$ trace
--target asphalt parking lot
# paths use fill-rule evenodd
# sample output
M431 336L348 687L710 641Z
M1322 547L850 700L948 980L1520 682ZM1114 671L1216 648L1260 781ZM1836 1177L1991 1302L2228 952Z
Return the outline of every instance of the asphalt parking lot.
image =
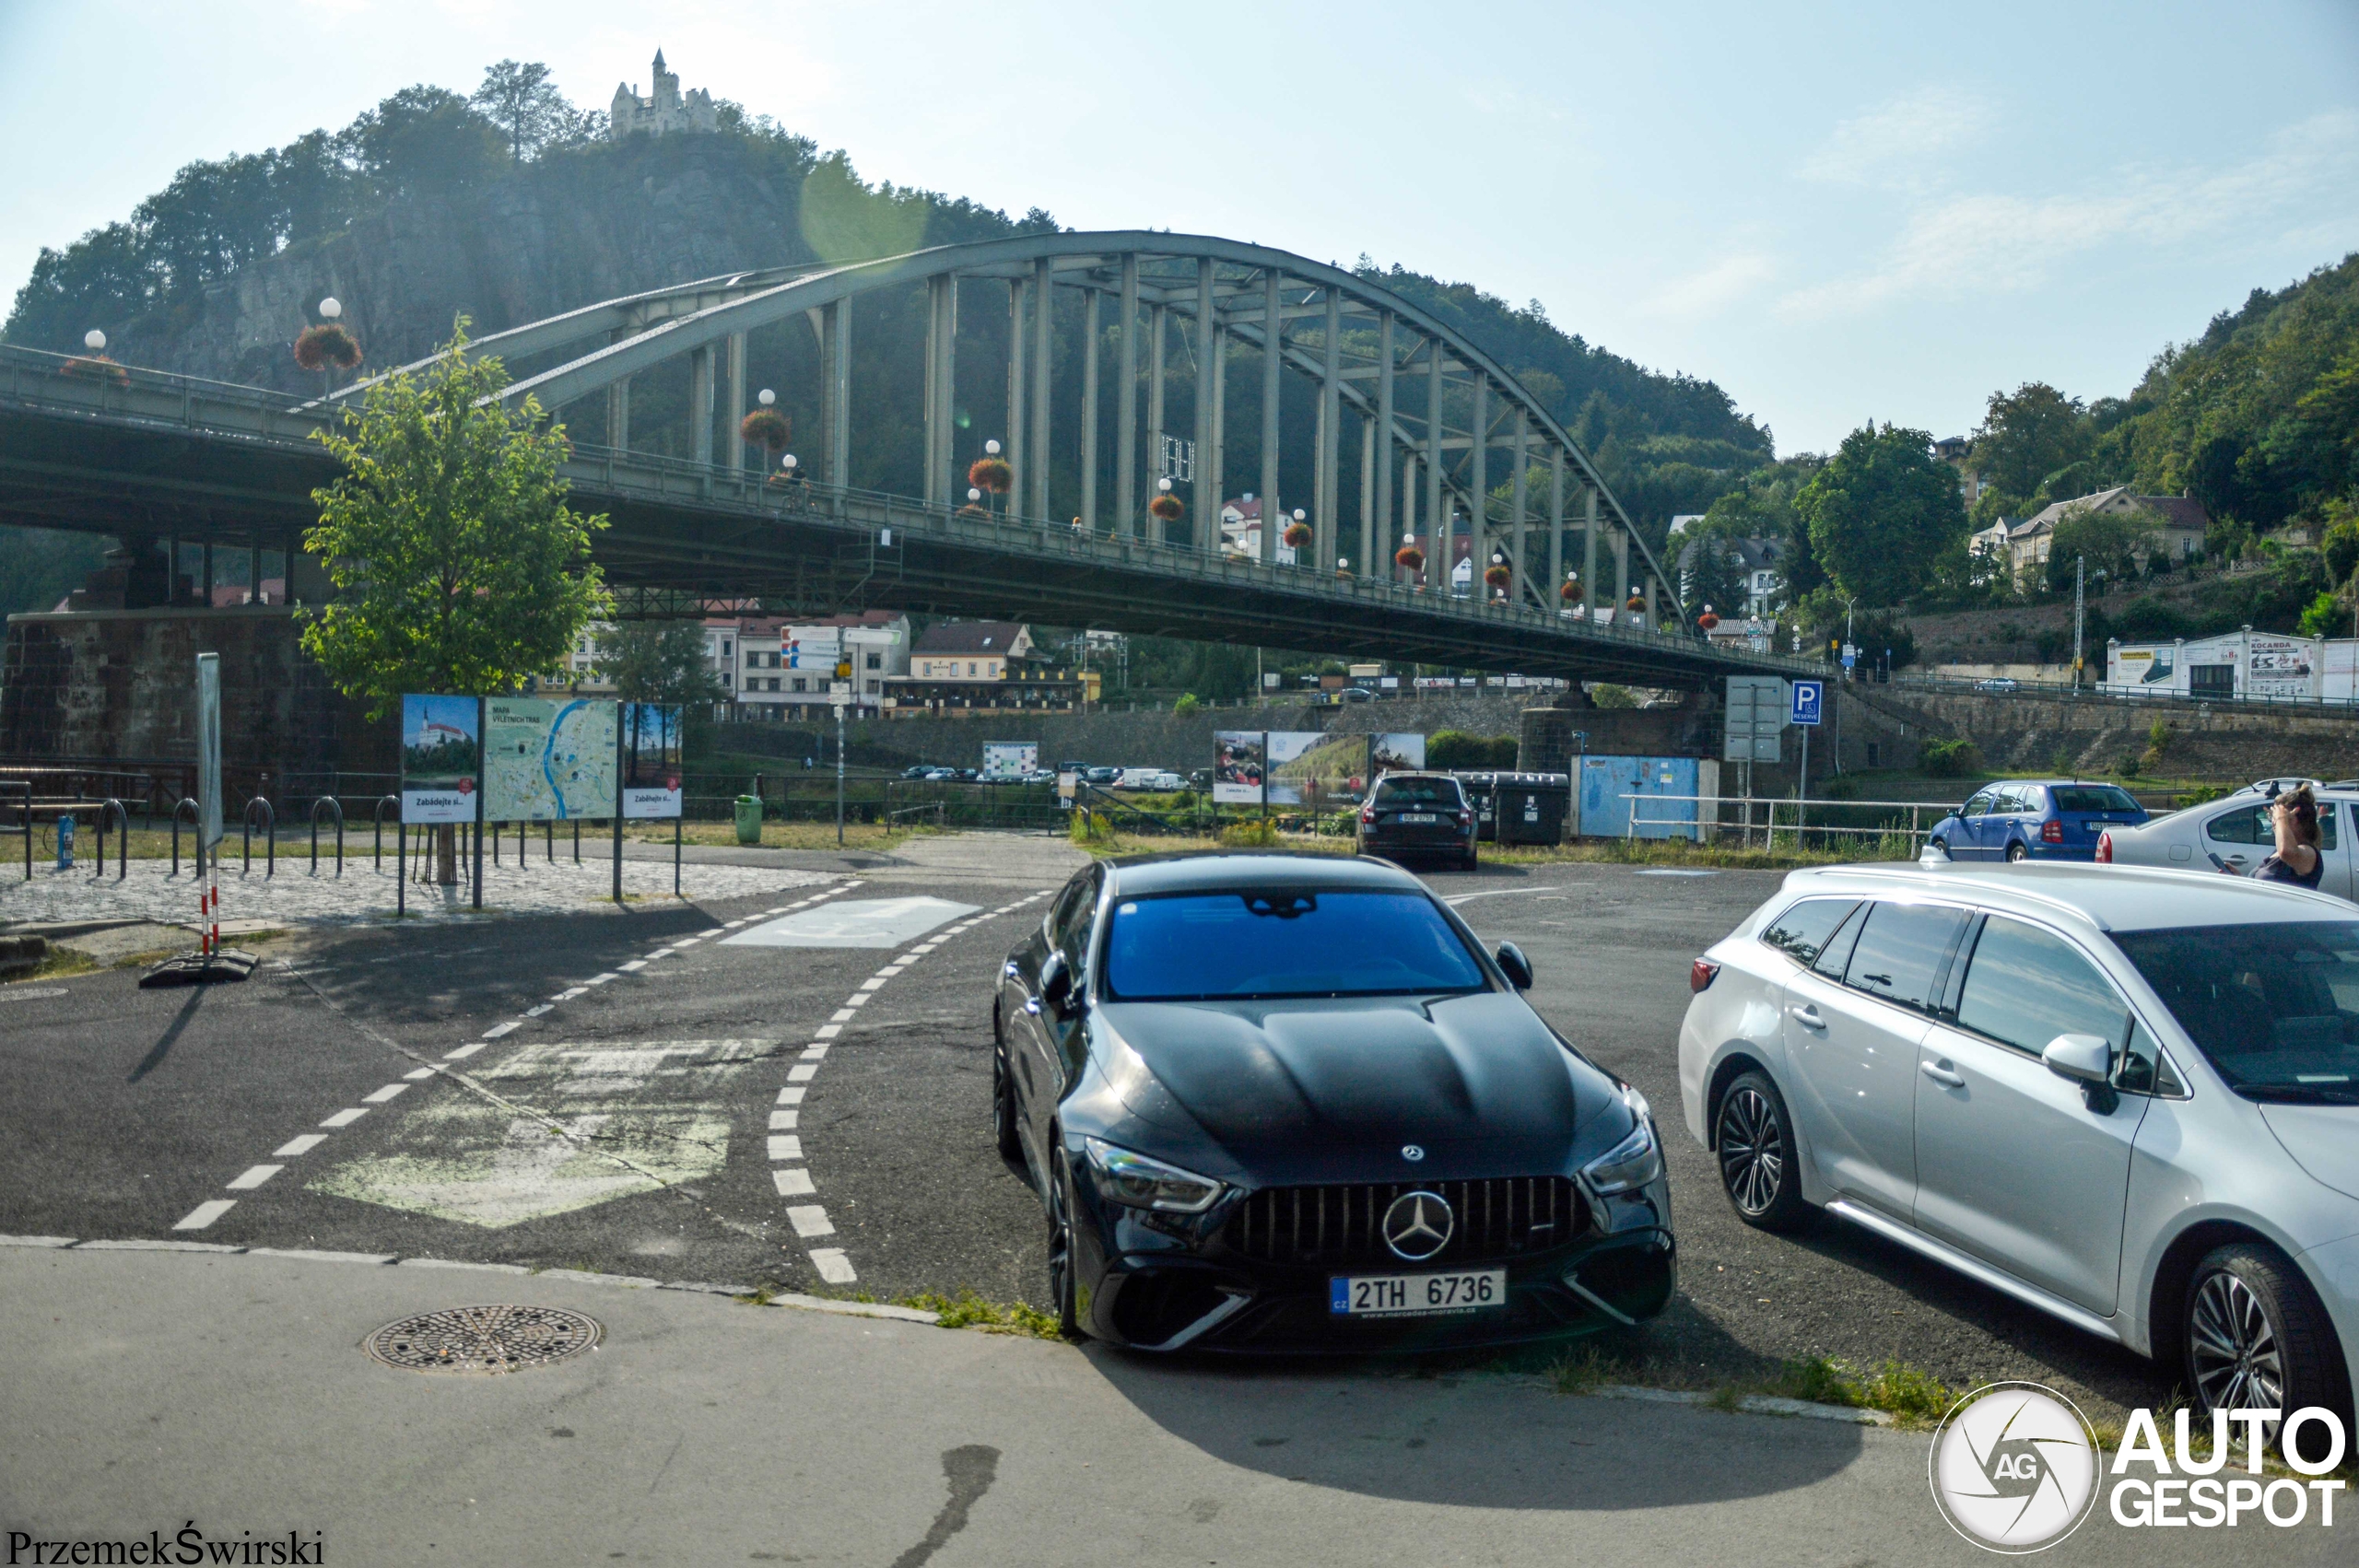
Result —
M990 985L994 967L1078 859L1055 840L1003 838L760 898L595 918L522 919L424 932L381 929L285 941L245 986L142 992L124 970L9 989L0 1006L0 1234L177 1238L220 1244L443 1258L676 1281L900 1297L969 1290L998 1303L1041 1298L1043 1222L1028 1190L996 1160L988 1134ZM2006 1376L2046 1381L2105 1413L2166 1397L2169 1381L2142 1363L1834 1221L1801 1238L1768 1237L1734 1221L1708 1155L1680 1132L1674 1053L1689 960L1778 886L1778 874L1562 864L1432 876L1485 940L1520 942L1538 973L1532 1000L1570 1039L1649 1095L1669 1135L1684 1291L1662 1319L1599 1344L1630 1379L1693 1387L1763 1378L1791 1358L1831 1355L1868 1369L1897 1360L1959 1387ZM801 909L913 898L942 905L888 947L778 947L727 941Z

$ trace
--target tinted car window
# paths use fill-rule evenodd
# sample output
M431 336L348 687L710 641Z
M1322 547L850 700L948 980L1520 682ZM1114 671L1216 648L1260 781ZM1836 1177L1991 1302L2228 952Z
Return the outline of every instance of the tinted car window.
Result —
M2213 816L2205 826L2206 837L2214 841L2240 845L2274 846L2274 832L2268 802L2240 808ZM2332 851L2337 846L2337 825L2334 802L2318 802L2321 848Z
M2060 1034L2083 1034L2098 1036L2118 1049L2124 1041L2130 1016L2128 1007L2111 983L2072 945L2043 929L1995 914L1987 919L1973 952L1960 1000L1957 1020L1963 1027L2037 1056Z
M1087 934L1097 901L1100 872L1094 868L1081 878L1060 908L1051 937L1055 946L1066 954L1069 961L1078 965L1085 956Z
M1480 965L1434 901L1420 892L1268 891L1176 895L1122 900L1114 908L1107 941L1104 992L1110 1000L1186 1000L1303 996L1411 994L1480 989L1486 984Z
M2191 928L2115 933L2114 940L2227 1082L2240 1092L2259 1096L2347 1103L2359 1096L2359 921L2317 921Z
M1379 783L1375 799L1377 803L1389 806L1438 805L1456 809L1464 804L1459 785L1455 779L1428 778L1386 778Z
M2165 1053L2142 1024L2133 1021L2128 1044L2116 1068L2115 1085L2125 1092L2171 1096L2184 1094L2184 1089Z
M2018 787L2014 791L2015 804L2013 809L2027 812L2045 812L2048 805L2048 791L2038 785Z
M1815 972L1838 982L1842 979L1846 964L1856 942L1869 907L1863 904L1855 907L1811 965Z
M1918 1011L1931 1011L1934 987L1966 916L1955 908L1878 903L1871 909L1844 974L1847 986Z
M1844 918L1857 907L1854 899L1805 899L1773 919L1763 931L1761 940L1806 967L1816 961Z
M2138 813L2142 810L2127 791L2113 786L2075 785L2054 788L2050 790L2057 811L2071 813Z
M1991 793L1984 790L1970 798L1960 809L1958 814L1963 817L1970 817L1984 814L1991 809Z

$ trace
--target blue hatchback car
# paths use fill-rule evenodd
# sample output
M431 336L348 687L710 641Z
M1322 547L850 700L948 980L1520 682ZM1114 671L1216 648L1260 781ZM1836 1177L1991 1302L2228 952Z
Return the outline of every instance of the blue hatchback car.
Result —
M1929 839L1954 860L2093 860L2100 835L2108 826L2145 823L2149 814L2127 791L2116 785L2065 780L2000 781L1981 789L1954 813L1935 825Z

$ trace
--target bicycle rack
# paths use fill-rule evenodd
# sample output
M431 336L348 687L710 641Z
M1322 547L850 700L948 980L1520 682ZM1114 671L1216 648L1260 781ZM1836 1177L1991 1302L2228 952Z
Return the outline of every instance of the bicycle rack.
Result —
M372 814L372 825L374 839L372 850L372 869L381 872L382 829L385 810L391 805L398 814L400 801L399 795L388 794L377 799Z
M172 877L180 875L180 835L181 814L184 809L188 813L192 835L195 839L194 873L202 877L205 870L205 853L201 837L202 807L194 798L183 797L174 805L171 818L172 831Z
M118 855L118 882L123 881L127 875L127 852L129 830L127 810L119 799L108 798L99 809L96 834L97 842L96 865L92 881L103 880L107 825L110 814L119 823Z
M345 817L339 802L332 794L315 798L310 815L311 839L311 874L316 875L318 852L319 821L321 809L325 806L334 813L336 876L340 878L343 873Z
M257 794L247 802L241 822L241 837L243 855L242 876L251 872L251 836L255 810L258 806L264 813L266 837L266 880L275 875L275 810L265 797Z

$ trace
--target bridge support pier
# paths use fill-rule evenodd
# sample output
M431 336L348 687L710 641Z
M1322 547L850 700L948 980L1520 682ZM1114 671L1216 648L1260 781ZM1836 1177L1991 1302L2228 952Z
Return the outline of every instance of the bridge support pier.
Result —
M1602 601L1597 573L1597 488L1593 483L1584 483L1585 504L1583 557L1584 606L1593 613ZM1606 608L1619 611L1619 592L1618 589L1603 598Z
M924 415L926 427L924 500L929 508L949 506L956 488L954 474L955 404L956 274L945 274L930 277Z
M1359 458L1360 462L1358 521L1359 533L1356 556L1357 575L1366 579L1377 571L1374 546L1375 525L1379 515L1375 501L1376 475L1389 472L1389 464L1376 462L1377 432L1373 422L1364 416L1360 422Z
M1121 261L1119 345L1118 363L1115 536L1129 541L1138 537L1137 407L1137 316L1140 294L1139 258L1135 252L1125 252Z
M689 410L692 461L700 466L710 466L713 452L714 375L713 355L709 345L690 350L690 385Z
M1565 519L1564 512L1564 486L1565 468L1563 449L1552 447L1549 497L1548 584L1542 597L1541 606L1545 612L1561 609L1563 602L1561 596L1564 577L1563 552Z
M1487 603L1490 590L1485 575L1489 565L1488 489L1488 413L1486 379L1478 372L1472 378L1470 426L1471 452L1470 477L1470 596L1477 604Z
M743 331L730 334L726 341L727 414L725 438L728 464L733 474L742 475L745 469L745 441L741 427L743 420L748 411L745 405L746 335Z
M1426 507L1431 547L1427 553L1424 575L1426 587L1449 593L1454 532L1444 489L1443 409L1445 390L1442 348L1439 340L1429 340L1427 384L1427 453L1426 461Z
M1334 571L1340 536L1339 459L1342 421L1340 369L1341 297L1332 286L1326 289L1320 414L1318 518L1315 526L1315 568L1323 574Z
M1027 495L1027 381L1028 349L1026 332L1027 298L1030 291L1027 278L1015 278L1008 282L1009 345L1003 453L1013 470L1004 510L1012 518L1022 511Z
M1279 471L1281 369L1283 353L1282 282L1276 268L1264 271L1264 293L1261 481L1261 559L1266 564L1275 562L1278 538L1284 527L1279 498Z
M1095 537L1097 524L1099 403L1099 343L1102 291L1093 287L1084 287L1084 349L1080 437L1081 495L1080 518L1085 531Z
M1051 336L1053 287L1051 261L1044 257L1036 262L1031 294L1032 331L1032 404L1027 431L1031 451L1029 504L1032 516L1041 520L1049 519L1049 496L1051 370Z
M1520 405L1515 408L1511 451L1513 465L1510 508L1511 568L1510 603L1536 602L1531 579L1526 514L1528 497L1528 417L1525 410Z
M1395 426L1394 333L1396 317L1388 310L1380 314L1378 333L1378 390L1374 450L1375 495L1372 510L1380 526L1389 535L1393 517L1391 469ZM1386 547L1379 562L1367 541L1363 540L1363 569L1390 581L1389 565L1393 549Z
M1196 374L1193 411L1194 462L1190 473L1193 504L1192 544L1200 552L1216 554L1220 544L1218 515L1221 500L1218 470L1205 466L1213 462L1217 440L1214 428L1215 409L1213 338L1215 333L1215 262L1207 257L1197 262L1196 332L1194 345Z
M606 446L617 451L628 451L629 446L629 402L630 378L625 377L610 384L607 389L606 429Z
M1166 366L1168 314L1166 305L1158 303L1149 306L1147 432L1153 451L1152 466L1157 481L1162 477L1161 453L1166 420ZM1157 545L1167 543L1168 530L1163 521L1150 510L1145 517L1144 529L1147 541Z
M850 394L852 299L849 297L837 301L832 308L830 327L827 333L827 438L828 483L841 489L850 484Z

